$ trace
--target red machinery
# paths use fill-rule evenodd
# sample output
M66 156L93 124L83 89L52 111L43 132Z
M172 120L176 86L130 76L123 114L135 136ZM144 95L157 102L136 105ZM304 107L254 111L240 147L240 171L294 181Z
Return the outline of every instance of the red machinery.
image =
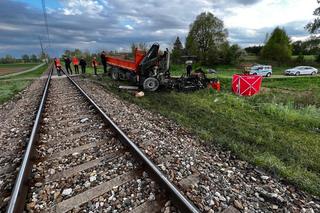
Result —
M175 88L181 91L185 91L196 90L201 88L205 88L210 81L210 79L208 79L203 71L194 71L193 75L187 76L183 75L179 78L172 78L170 75L170 54L167 49L162 55L159 50L160 47L159 44L153 44L147 53L137 50L135 50L135 55L134 61L126 60L110 56L106 56L107 63L110 67L111 77L115 80L130 80L136 83L145 90L150 91L155 91L161 86L168 88Z
M115 57L109 56L106 57L107 61L108 64L112 66L118 67L123 69L132 71L133 72L137 72L138 68L139 65L145 56L145 52L135 49L134 61L132 61L121 59Z
M111 68L111 75L114 80L122 79L123 80L131 80L135 82L145 90L154 91L158 89L160 85L169 85L170 77L169 67L170 59L170 55L168 50L161 54L159 52L160 44L153 44L147 53L137 50L135 52L135 57L134 61L125 60L109 56L106 57L107 63Z

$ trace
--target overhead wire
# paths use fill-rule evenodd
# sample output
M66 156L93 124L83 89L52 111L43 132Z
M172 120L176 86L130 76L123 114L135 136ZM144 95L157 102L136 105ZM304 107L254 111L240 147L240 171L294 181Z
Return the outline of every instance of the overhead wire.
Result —
M51 42L49 28L47 14L45 0L42 0L42 6L44 19L44 23L46 30L47 38L48 42L48 46L47 49L50 49L51 47Z

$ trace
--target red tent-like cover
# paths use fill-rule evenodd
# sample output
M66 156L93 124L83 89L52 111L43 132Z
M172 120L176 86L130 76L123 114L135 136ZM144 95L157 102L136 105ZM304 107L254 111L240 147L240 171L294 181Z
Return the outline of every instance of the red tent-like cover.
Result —
M233 75L232 85L232 89L234 93L243 96L252 96L260 91L262 80L262 76L252 75L234 74L236 75Z

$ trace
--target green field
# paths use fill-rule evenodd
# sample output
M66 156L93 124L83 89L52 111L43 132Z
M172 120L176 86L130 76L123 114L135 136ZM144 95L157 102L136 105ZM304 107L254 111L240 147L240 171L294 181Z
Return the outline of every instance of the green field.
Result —
M304 55L304 60L307 61L315 61L316 57L316 55ZM295 59L299 56L292 56L292 59Z
M36 78L42 75L43 73L47 68L47 67L48 66L44 65L39 68L35 70L30 72L24 73L17 75L5 78L1 78L0 80L8 80L12 79L12 80L16 79L31 78Z
M48 69L46 65L43 66L34 71L18 75L2 79L0 79L0 104L2 104L7 101L9 100L15 95L21 91L25 88L32 82L31 78L37 78L42 75L45 70Z
M39 64L40 63L18 63L14 64L0 64L0 68L9 68L22 67L31 68Z
M310 78L271 79L263 80L263 87L267 88L261 93L253 97L238 97L230 92L231 78L221 78L222 92L218 93L207 89L191 93L180 93L172 91L164 91L153 93L145 93L144 98L136 98L128 93L118 91L117 86L122 83L112 81L106 77L102 81L108 91L112 91L121 98L139 105L144 108L161 114L175 121L189 130L207 143L230 150L237 156L258 166L306 191L316 195L320 195L320 88L320 77Z
M209 67L203 66L194 65L193 67L194 69L201 68L206 72L210 69L214 69L218 73L207 75L210 77L226 78L230 78L235 74L241 74L243 70L240 68L235 66L229 65L222 65ZM283 66L273 66L272 68L273 72L272 76L280 77L284 77L285 79L284 72L285 70L293 67ZM185 70L185 65L172 65L171 68L171 75L175 76L179 76L187 72Z
M254 62L258 61L258 56L254 55L248 55L244 57L245 61L250 62ZM308 62L312 62L313 61L316 59L316 55L304 55L304 60ZM295 55L291 57L293 60L297 58L299 56Z

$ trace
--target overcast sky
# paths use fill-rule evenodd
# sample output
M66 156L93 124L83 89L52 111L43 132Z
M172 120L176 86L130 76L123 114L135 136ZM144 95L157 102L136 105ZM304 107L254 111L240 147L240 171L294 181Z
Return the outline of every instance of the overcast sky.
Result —
M47 0L46 3L51 44L49 52L53 56L57 56L65 49L79 48L83 50L98 51L103 49L110 50L127 50L132 42L160 43L164 47L169 47L178 35L184 41L190 25L200 12L209 11L222 20L229 33L229 41L244 46L264 43L266 33L270 33L276 26L284 27L293 40L304 38L309 35L303 27L314 18L312 14L314 9L318 6L316 0L185 0L53 0ZM40 53L39 36L46 41L46 32L42 10L41 0L0 0L0 56L10 54L19 57L25 53ZM49 48L48 42L44 41L44 45Z

